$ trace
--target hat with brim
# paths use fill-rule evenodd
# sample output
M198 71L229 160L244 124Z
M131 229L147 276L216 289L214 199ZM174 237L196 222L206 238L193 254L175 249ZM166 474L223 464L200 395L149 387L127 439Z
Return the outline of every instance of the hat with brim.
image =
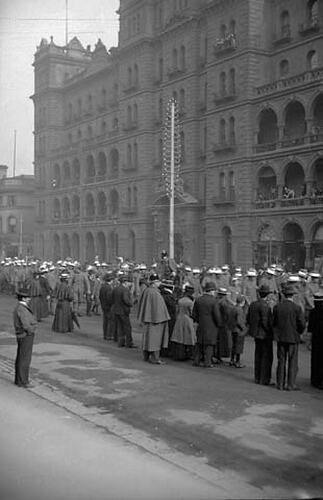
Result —
M214 282L210 281L205 284L204 291L207 292L211 291L216 290L216 286Z
M320 291L316 293L315 293L313 297L315 302L323 302L323 290L321 291Z
M160 281L160 278L158 274L156 273L152 273L149 277L149 281L152 282L156 281Z
M270 289L268 285L264 284L262 284L259 288L259 294L262 295L266 295L270 294Z
M226 288L224 288L220 287L218 290L218 295L227 295L228 291Z
M18 289L16 293L17 297L30 297L30 291L26 288L20 288L22 289Z
M296 293L295 290L294 286L290 284L286 284L288 285L282 286L282 293L286 296L291 296L295 294Z
M309 276L312 278L319 278L321 277L320 273L312 272L308 274L310 275Z

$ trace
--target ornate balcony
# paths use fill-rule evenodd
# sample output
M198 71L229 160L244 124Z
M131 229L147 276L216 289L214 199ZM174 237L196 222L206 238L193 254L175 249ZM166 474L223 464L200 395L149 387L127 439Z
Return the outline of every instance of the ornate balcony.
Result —
M273 37L273 45L275 46L279 46L288 43L290 43L291 39L291 35L290 26L288 25L286 26L284 26L280 34Z
M220 144L215 144L213 147L213 154L222 153L224 154L236 151L237 147L235 143L218 143Z
M225 104L225 103L234 101L235 99L236 101L237 95L234 93L230 93L224 92L226 93L220 94L214 93L213 101L215 105Z
M321 82L323 77L323 68L319 68L310 70L291 77L278 80L255 88L255 92L257 96L262 96L273 93L282 91L283 90L295 87L303 86L309 83L316 82Z
M302 36L306 36L314 34L320 31L320 26L318 17L312 17L314 18L308 20L303 23L299 24L299 32Z
M233 33L229 33L224 37L220 39L217 39L216 43L214 46L214 55L217 57L221 57L230 53L234 52L237 48L236 35Z

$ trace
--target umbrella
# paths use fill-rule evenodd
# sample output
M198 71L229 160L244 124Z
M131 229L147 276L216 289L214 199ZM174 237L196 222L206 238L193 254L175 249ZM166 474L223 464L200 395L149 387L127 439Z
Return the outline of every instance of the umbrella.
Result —
M72 319L75 324L76 324L79 329L80 329L80 324L77 316L75 312L76 311L72 311Z

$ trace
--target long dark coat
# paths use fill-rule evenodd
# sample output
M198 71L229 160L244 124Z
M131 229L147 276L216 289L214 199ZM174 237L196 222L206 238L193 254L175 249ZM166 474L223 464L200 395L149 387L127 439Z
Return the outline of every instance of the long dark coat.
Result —
M73 330L73 326L72 311L71 304L73 300L73 290L71 286L66 282L62 282L57 285L54 294L54 296L57 300L54 319L53 321L52 328L53 331L61 333L72 332Z
M311 383L314 387L318 387L323 388L323 301L314 301L314 309L310 310L309 316L308 331L312 333L311 362Z
M305 319L301 307L290 300L285 299L275 306L273 312L274 336L278 342L282 342L296 344L300 342L300 336L303 332L305 328Z
M218 331L221 323L221 319L218 302L213 295L203 294L201 297L197 298L194 304L192 315L193 319L198 325L196 335L197 333L197 343L203 345L217 345Z

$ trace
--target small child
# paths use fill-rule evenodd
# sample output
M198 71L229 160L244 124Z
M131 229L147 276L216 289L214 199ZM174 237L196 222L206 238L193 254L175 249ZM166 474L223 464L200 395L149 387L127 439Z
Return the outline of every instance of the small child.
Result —
M234 308L233 314L235 319L235 324L232 330L232 345L230 366L233 366L237 368L244 368L246 365L241 364L240 357L243 352L244 344L244 339L246 331L246 322L245 303L245 299L243 295L238 295L236 299L236 305L232 308Z

